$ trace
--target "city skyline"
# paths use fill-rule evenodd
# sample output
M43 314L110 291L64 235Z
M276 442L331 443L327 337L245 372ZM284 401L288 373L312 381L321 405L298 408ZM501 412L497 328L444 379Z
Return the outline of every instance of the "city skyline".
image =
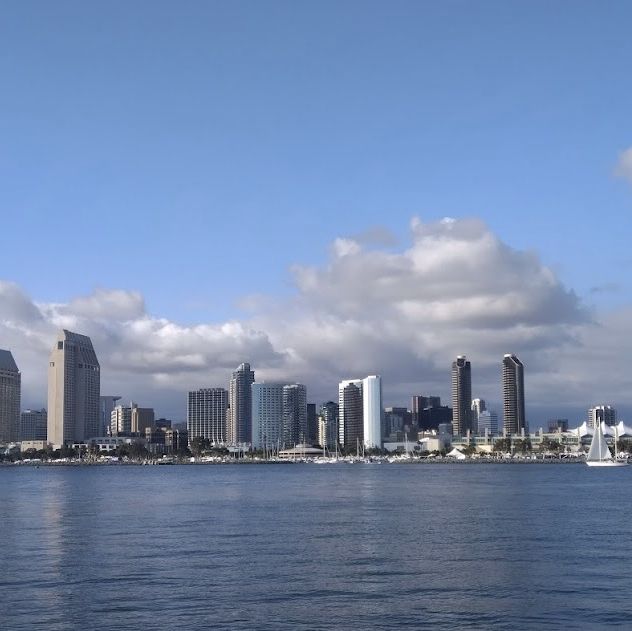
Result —
M43 358L57 328L83 331L95 341L104 370L104 391L153 402L163 415L185 417L179 392L223 383L221 375L248 358L265 380L305 382L320 401L337 396L330 385L346 375L381 373L386 403L401 406L420 388L450 400L444 358L466 353L476 367L473 395L500 407L496 357L513 352L529 367L528 417L576 416L598 401L613 401L624 415L632 413L632 393L622 365L632 346L632 288L627 250L632 226L632 140L629 123L626 51L632 52L627 30L632 8L619 3L605 11L585 3L570 13L561 5L489 3L485 5L401 2L398 12L378 3L283 4L282 21L263 6L239 7L192 1L188 12L174 12L157 0L150 18L140 5L112 8L104 15L96 5L12 3L5 13L0 44L4 51L3 159L0 302L0 348L10 348L23 374L23 404L34 409L45 407ZM88 256L62 241L51 250L51 219L71 227ZM155 59L170 60L157 72Z

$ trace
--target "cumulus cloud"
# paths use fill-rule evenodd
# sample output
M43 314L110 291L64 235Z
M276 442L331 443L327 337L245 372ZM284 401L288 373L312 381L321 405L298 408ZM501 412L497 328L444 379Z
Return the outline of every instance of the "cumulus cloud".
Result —
M133 398L175 418L183 418L186 390L203 386L226 385L230 371L243 361L251 361L259 379L285 379L305 382L314 402L336 396L339 379L378 373L384 377L385 404L405 404L412 393L450 395L450 363L456 354L467 354L473 362L474 394L498 402L500 398L500 361L505 352L519 353L527 368L527 394L531 402L587 405L600 398L630 403L627 388L608 377L617 361L619 335L632 339L629 314L597 319L571 290L534 253L512 249L476 218L424 223L415 218L411 223L409 246L397 251L371 240L349 237L334 240L327 263L321 266L294 266L295 295L281 303L265 296L251 302L251 316L241 321L184 325L146 313L143 296L133 291L101 289L63 304L37 304L13 283L0 283L0 347L11 348L23 372L27 404L45 402L46 359L57 328L66 327L91 336L102 365L103 392Z

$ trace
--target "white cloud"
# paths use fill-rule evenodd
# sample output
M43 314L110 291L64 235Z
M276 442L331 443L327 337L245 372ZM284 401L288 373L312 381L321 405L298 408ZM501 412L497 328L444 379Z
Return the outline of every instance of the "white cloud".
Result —
M327 264L317 267L294 266L295 296L279 304L265 296L252 302L253 315L247 320L186 326L146 313L143 297L137 292L101 289L63 304L37 304L13 283L0 282L0 347L11 349L23 372L26 405L44 403L47 357L57 328L64 326L91 336L102 365L103 392L130 397L178 419L184 416L185 391L193 387L226 385L230 371L243 361L251 361L259 379L286 379L306 382L315 402L334 396L339 379L375 373L383 374L386 404L405 403L412 393L450 394L450 363L456 354L466 353L473 362L474 395L500 401L500 361L504 352L517 352L527 367L527 397L533 403L587 406L600 398L615 403L632 404L632 397L625 381L611 377L623 364L620 340L632 340L632 316L623 311L599 318L587 311L573 291L567 289L535 253L515 250L498 239L483 223L475 219L442 221L428 224L412 220L410 247L399 251L349 238L335 240Z

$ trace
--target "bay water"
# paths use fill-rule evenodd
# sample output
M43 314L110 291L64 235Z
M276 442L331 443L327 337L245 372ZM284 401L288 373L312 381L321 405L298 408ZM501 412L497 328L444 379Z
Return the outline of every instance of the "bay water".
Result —
M632 468L590 469L582 465L462 465L291 464L283 465L84 466L0 467L0 628L8 630L247 629L540 629L632 627Z

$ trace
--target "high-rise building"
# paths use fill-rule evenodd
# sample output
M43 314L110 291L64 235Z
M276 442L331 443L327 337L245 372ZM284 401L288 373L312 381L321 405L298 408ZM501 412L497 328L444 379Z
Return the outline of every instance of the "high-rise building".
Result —
M132 430L132 408L127 406L119 405L114 407L111 413L110 422L110 434L114 436L125 434L131 434Z
M252 442L252 395L251 386L255 379L255 374L248 363L242 363L232 375L229 386L228 440L231 444L248 443Z
M283 394L284 384L278 383L254 382L251 387L252 393L252 445L254 449L275 450L281 449L283 445L282 431L283 423Z
M477 422L478 434L481 435L494 435L498 434L498 414L494 411L482 410L478 416Z
M283 387L283 427L282 436L285 447L288 448L307 441L307 412L306 389L304 385L300 384L288 384Z
M312 403L307 403L307 431L306 442L310 444L314 444L318 442L318 421L317 417L316 404Z
M45 441L47 438L47 412L45 408L40 410L25 410L21 413L20 420L20 441Z
M339 442L344 448L348 450L356 448L363 440L363 411L362 380L347 380L339 383Z
M420 412L419 422L418 427L419 431L438 430L440 425L445 424L452 424L453 416L453 410L448 406L437 405L425 408Z
M569 420L562 418L555 419L548 419L548 432L550 433L563 432L567 432L569 427Z
M319 433L318 440L319 444L331 450L336 448L336 444L338 440L338 425L339 405L332 401L328 401L321 406L319 417Z
M141 408L136 404L132 402L131 405L131 429L132 433L145 434L147 428L153 428L155 420L154 408Z
M113 396L107 395L105 396L100 396L100 428L99 432L100 436L105 436L108 432L111 422L111 416L112 412L121 398L120 396Z
M428 408L441 407L441 401L439 396L433 396L413 395L411 401L412 423L419 427L422 410Z
M57 447L70 443L82 442L99 435L100 425L100 366L90 338L64 329L58 336L50 356L48 374L48 441Z
M526 420L525 405L524 382L524 368L522 363L515 354L506 354L503 359L502 370L502 382L504 409L503 429L508 434L514 434L529 430Z
M381 377L374 375L361 379L346 380L339 383L339 439L346 449L353 449L358 442L368 448L381 447L382 421L382 394Z
M465 435L468 431L472 431L472 419L471 404L472 398L471 365L465 356L458 356L456 360L452 363L452 393L453 435Z
M596 427L597 421L601 422L605 422L605 424L610 426L616 424L617 418L617 411L613 406L606 404L602 404L593 407L588 410L588 415L587 424L591 427Z
M215 444L222 444L226 442L227 433L228 392L225 388L206 388L188 392L187 407L187 425L188 437L191 441L196 438L204 438Z
M486 403L484 399L476 398L473 399L471 404L472 418L472 424L474 430L478 427L478 421L479 417L482 412L486 411Z
M21 385L21 375L14 359L10 351L0 349L0 443L18 442L20 429Z

